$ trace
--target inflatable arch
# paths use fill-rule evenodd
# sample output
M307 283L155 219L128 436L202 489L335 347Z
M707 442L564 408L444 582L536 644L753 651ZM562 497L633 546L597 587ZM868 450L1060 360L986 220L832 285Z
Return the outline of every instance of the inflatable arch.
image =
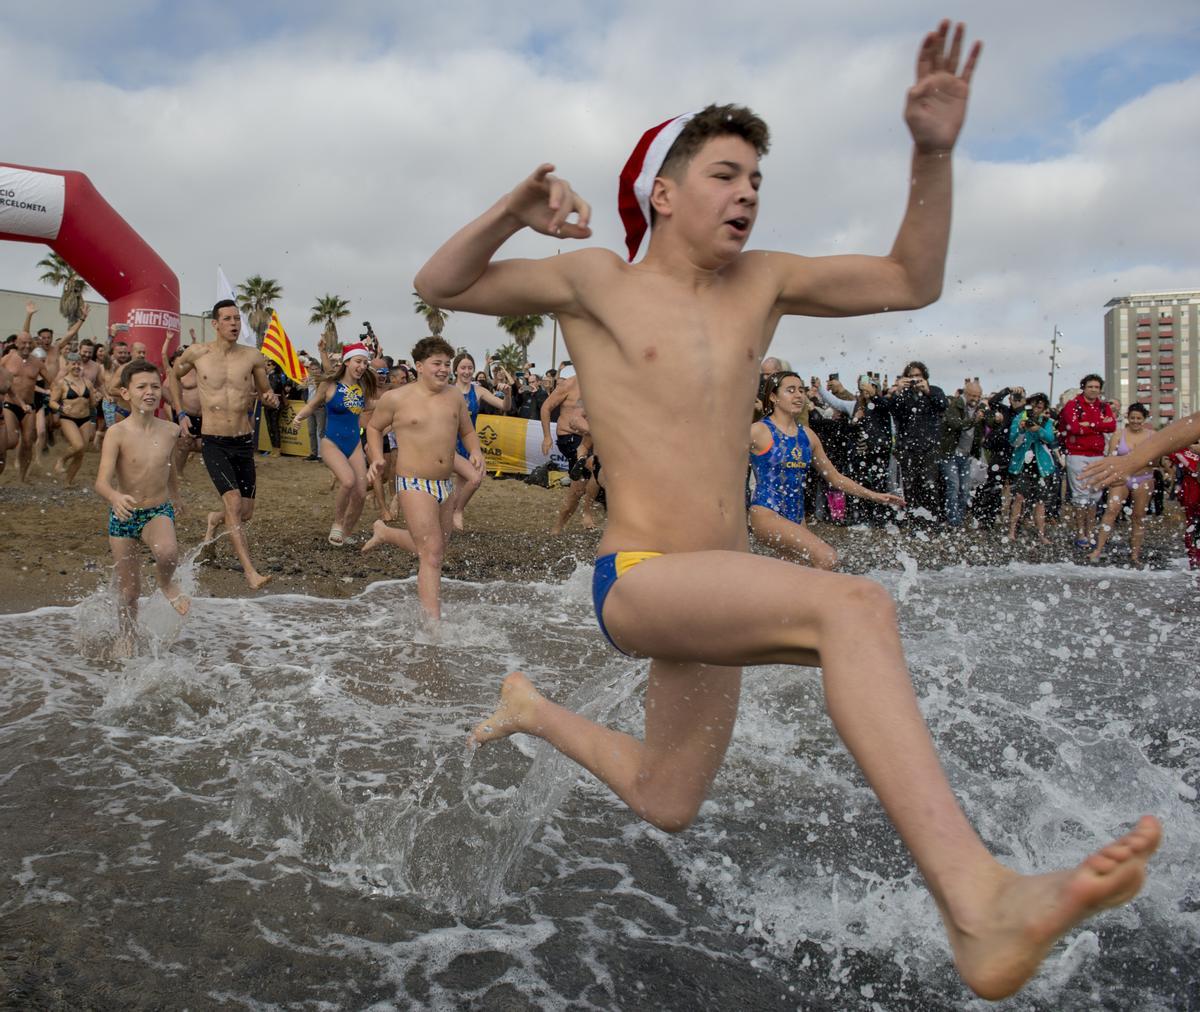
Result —
M180 340L180 308L179 285L176 275L130 225L109 205L83 173L0 163L0 240L45 243L71 265L81 277L109 303L108 325L125 324L130 327L129 342L144 342L149 360L162 367L161 356L169 356ZM162 347L168 329L174 333L170 347Z

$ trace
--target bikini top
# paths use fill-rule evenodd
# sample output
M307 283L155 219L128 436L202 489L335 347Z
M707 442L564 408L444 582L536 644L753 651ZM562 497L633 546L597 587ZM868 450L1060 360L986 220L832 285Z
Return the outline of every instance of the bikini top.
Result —
M1129 454L1132 449L1128 444L1126 440L1125 431L1122 430L1121 438L1118 444L1116 451L1116 456L1123 456ZM1152 473L1154 468L1149 468L1148 470L1134 477L1143 477Z

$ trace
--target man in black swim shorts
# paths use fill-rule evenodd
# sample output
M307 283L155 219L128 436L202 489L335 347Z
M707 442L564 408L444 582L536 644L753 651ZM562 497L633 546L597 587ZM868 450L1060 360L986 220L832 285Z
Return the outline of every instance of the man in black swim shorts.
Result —
M549 456L550 444L550 417L553 410L558 409L556 445L568 464L571 483L551 532L561 534L584 494L586 482L582 477L576 478L575 473L580 443L589 432L578 382L571 361L563 362L555 389L543 404L540 413L543 435L542 452ZM587 529L594 528L594 521L589 510L585 509L581 514L582 525Z
M201 410L202 456L209 474L222 499L223 509L209 513L206 540L211 540L219 526L224 523L250 588L259 589L271 579L256 571L249 554L243 526L253 517L256 489L255 459L251 413L256 396L269 407L278 406L279 399L269 386L265 357L252 346L238 344L241 317L233 300L222 300L214 306L212 318L217 340L206 344L193 343L180 355L172 369L172 391L178 392L178 381L195 370Z

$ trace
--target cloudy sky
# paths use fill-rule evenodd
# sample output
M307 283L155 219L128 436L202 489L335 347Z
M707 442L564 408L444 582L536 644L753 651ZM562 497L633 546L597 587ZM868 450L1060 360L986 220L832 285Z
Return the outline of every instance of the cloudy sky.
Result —
M404 357L422 330L412 311L412 276L438 243L547 159L595 206L595 242L619 250L616 175L642 129L712 100L747 103L766 118L773 131L754 246L809 254L888 251L902 212L910 142L900 114L919 39L944 13L961 19L986 44L957 158L954 228L944 298L921 312L841 321L789 319L780 327L773 349L804 372L853 374L870 366L894 373L907 357L923 357L946 387L978 373L989 387L1015 381L1044 388L1052 329L1064 331L1062 386L1103 363L1102 310L1108 298L1139 291L1200 288L1200 9L1194 0L1153 0L1135 9L1125 1L928 4L862 0L785 5L749 0L728 4L610 0L387 2L84 2L59 0L51 21L36 4L5 2L0 62L8 125L1 159L25 165L80 169L179 274L186 313L212 305L218 262L235 283L256 272L280 281L280 316L298 346L316 348L308 311L317 296L334 292L352 302L344 340L369 318L388 352ZM38 246L0 244L0 287L37 291ZM446 336L480 355L505 340L490 318L454 315ZM520 236L505 249L515 255L551 255L557 246L544 237ZM550 364L550 327L531 347L539 370Z

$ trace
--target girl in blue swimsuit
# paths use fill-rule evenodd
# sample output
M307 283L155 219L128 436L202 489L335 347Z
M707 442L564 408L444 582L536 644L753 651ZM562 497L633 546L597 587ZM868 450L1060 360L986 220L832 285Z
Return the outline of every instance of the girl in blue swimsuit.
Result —
M466 401L473 426L478 416L480 403L486 404L503 414L509 411L512 403L510 383L500 383L498 389L504 394L502 399L474 381L475 361L469 353L461 352L452 361L452 372L455 385ZM483 475L470 466L465 446L459 438L456 449L453 521L454 530L464 530L464 512L468 502L481 485Z
M751 426L750 460L755 479L755 488L750 500L749 517L751 529L756 538L794 560L822 569L834 569L838 561L836 551L804 525L804 485L810 471L815 467L830 486L850 494L899 507L905 506L903 499L896 495L874 492L839 473L830 462L818 437L801 422L809 405L803 379L793 372L780 372L767 377L761 399L767 417Z
M328 538L331 545L342 546L360 518L367 492L366 460L360 439L360 431L373 404L376 392L376 375L369 367L369 351L361 342L344 347L342 364L336 373L322 377L312 398L293 418L292 425L296 427L323 404L327 410L326 432L321 441L322 460L333 473L338 484L334 507L335 515Z

